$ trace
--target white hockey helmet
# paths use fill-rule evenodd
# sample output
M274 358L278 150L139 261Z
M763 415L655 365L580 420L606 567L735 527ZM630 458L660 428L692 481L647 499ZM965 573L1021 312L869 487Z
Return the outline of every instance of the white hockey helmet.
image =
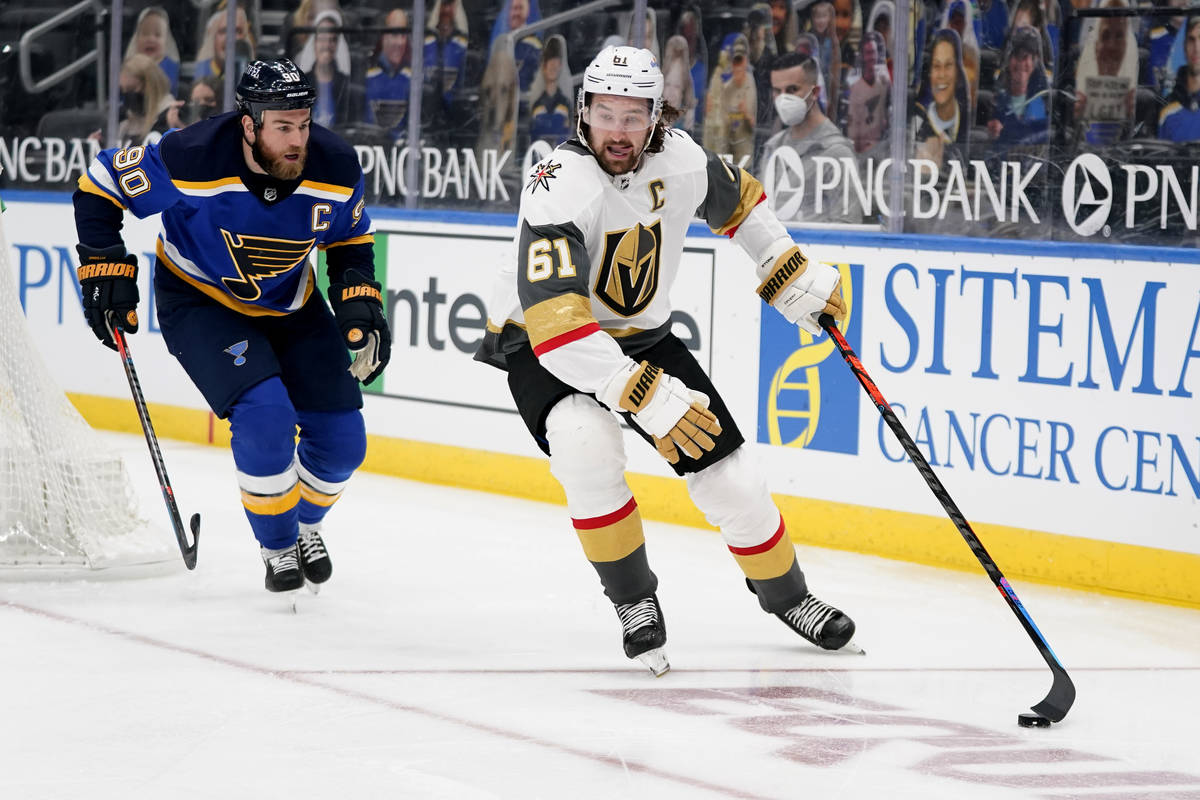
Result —
M601 50L585 70L583 81L577 96L577 134L582 141L587 142L582 127L583 110L586 105L586 94L606 94L631 97L645 98L651 101L651 128L661 116L663 101L664 77L656 58L649 50L630 46L609 46Z

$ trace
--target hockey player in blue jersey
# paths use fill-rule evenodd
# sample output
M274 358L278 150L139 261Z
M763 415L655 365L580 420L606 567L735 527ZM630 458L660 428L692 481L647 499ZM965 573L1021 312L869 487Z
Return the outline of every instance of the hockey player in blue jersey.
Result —
M366 440L359 383L373 382L389 361L391 338L374 269L372 224L364 210L364 179L354 151L333 133L311 123L314 85L292 62L285 60L251 62L237 84L237 110L166 134L158 144L103 150L80 180L74 197L83 306L88 323L101 342L113 348L110 324L130 334L138 331L137 257L127 252L120 231L125 210L139 217L162 214L153 276L157 313L164 340L217 415L230 421L233 454L242 501L266 567L265 588L278 593L321 584L331 576L332 564L320 533L320 524L365 456ZM309 257L314 246L325 251L330 282L328 306L320 296Z

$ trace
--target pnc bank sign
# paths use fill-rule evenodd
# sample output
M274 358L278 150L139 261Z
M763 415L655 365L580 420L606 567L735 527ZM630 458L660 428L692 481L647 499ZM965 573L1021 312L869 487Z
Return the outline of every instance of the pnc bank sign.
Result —
M951 224L937 230L951 233L955 222L996 222L1040 225L1052 209L1044 199L1048 188L1060 197L1063 222L1080 237L1111 236L1114 229L1197 230L1200 207L1200 164L1148 164L1107 162L1095 152L1077 155L1062 173L1046 169L1046 161L1003 161L947 159L941 164L925 159L908 159L904 166L904 215L916 220L935 220ZM815 155L802 157L791 147L780 147L767 158L761 176L774 212L785 221L822 220L856 212L866 219L890 215L892 161Z
M1191 165L1181 169L1169 164L1150 165L1131 163L1109 165L1096 153L1085 153L1076 157L1064 171L1061 199L1063 217L1068 226L1079 236L1090 237L1101 231L1104 236L1110 236L1113 227L1135 228L1139 217L1144 225L1157 214L1159 230L1166 230L1170 219L1173 227L1178 227L1180 222L1190 231L1197 230L1198 194L1200 187L1200 165ZM1112 220L1113 206L1122 201L1124 215ZM1114 181L1114 174L1124 177L1124 187Z

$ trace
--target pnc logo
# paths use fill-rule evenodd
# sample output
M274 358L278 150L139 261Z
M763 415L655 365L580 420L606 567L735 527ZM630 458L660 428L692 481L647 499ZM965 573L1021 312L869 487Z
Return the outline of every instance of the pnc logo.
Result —
M1097 154L1085 153L1076 157L1067 168L1063 181L1062 206L1064 217L1073 231L1082 236L1092 236L1106 224L1112 205L1113 186L1107 167Z
M776 214L782 219L797 219L802 216L801 209L805 199L805 183L804 166L800 155L792 147L780 147L770 156L763 177L768 196L774 198Z

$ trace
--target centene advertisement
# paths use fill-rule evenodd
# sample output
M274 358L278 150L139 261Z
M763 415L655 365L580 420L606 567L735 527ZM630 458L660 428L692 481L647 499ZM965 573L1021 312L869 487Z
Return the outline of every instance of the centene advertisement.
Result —
M1044 531L1200 553L1200 365L1200 265L1051 258L992 254L812 247L811 254L840 268L850 311L844 334L880 390L968 519ZM761 315L757 440L807 456L801 460L773 457L791 494L821 496L860 504L936 514L941 508L827 336L812 336L787 324L775 313ZM818 454L855 457L832 469L812 469ZM834 252L847 258L840 263L826 257Z
M503 380L488 380L503 373L471 359L485 333L488 303L492 302L496 275L504 260L513 258L513 228L409 223L380 220L377 224L376 257L387 265L387 312L393 333L393 366L385 374L382 395L450 406L472 405L493 410L511 410L514 404ZM672 289L673 329L706 368L712 367L713 305L716 256L712 242L687 247L681 262L679 276Z

